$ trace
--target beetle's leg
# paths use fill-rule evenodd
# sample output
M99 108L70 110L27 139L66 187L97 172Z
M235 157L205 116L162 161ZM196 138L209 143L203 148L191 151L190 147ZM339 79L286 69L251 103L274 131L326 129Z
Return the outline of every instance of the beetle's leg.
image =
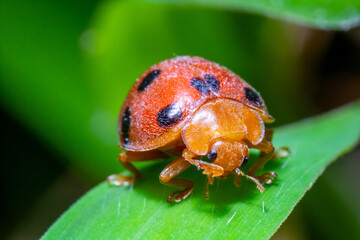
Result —
M130 184L141 177L142 176L141 172L130 162L149 161L159 159L163 159L168 157L166 154L160 151L156 150L151 150L153 151L139 152L125 151L118 155L118 159L121 164L134 175L130 177L119 174L115 174L108 177L107 180L110 184L115 186L128 185Z
M247 174L254 177L260 181L269 184L272 182L272 179L275 179L277 176L275 172L266 172L259 176L255 176L255 173L269 161L272 157L274 153L274 148L271 142L271 141L273 134L273 130L269 129L265 129L265 136L263 140L258 144L256 145L248 144L249 147L259 149L261 152L260 156L257 162L254 163L250 168Z
M194 165L199 169L197 170L204 169L204 171L203 173L207 175L211 175L214 177L220 176L223 175L224 171L224 170L221 166L211 163L199 160L200 156L196 155L186 148L183 152L183 156L185 160L189 162L193 165Z
M176 191L169 195L167 199L168 202L179 202L186 198L190 195L193 190L194 185L192 181L183 179L174 179L175 175L176 176L192 165L183 158L184 157L179 157L172 162L168 165L165 168L161 173L159 177L160 181L165 184L167 184L172 186L183 187L187 187L183 190Z
M255 172L259 170L262 167L270 160L277 157L278 156L285 156L290 152L289 148L285 147L282 147L274 151L274 148L271 142L273 135L274 131L270 129L266 129L265 132L265 136L263 140L257 145L252 145L251 143L247 143L250 148L255 148L260 150L261 152L259 159L248 171L248 175L256 177L260 182L264 182L268 184L270 184L277 176L275 172L266 172L259 176L254 176Z
M252 175L253 176L255 172L256 172L262 167L270 160L272 155L274 151L274 149L273 149L269 152L261 152L259 159L252 165L248 171L248 175Z
M254 148L266 153L269 152L273 151L272 155L270 156L269 160L271 159L275 159L278 157L282 157L287 156L290 151L291 150L287 147L283 147L277 148L274 152L274 148L271 142L273 136L273 132L274 133L272 129L266 129L265 132L265 136L264 138L259 144L255 145L251 144L250 142L246 140L246 142L249 148Z

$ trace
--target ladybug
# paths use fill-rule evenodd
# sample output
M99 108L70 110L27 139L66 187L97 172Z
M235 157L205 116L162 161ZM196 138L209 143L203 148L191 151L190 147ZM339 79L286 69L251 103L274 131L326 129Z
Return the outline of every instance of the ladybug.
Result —
M214 178L225 178L234 174L234 185L239 186L243 176L254 182L260 191L264 191L263 183L270 183L278 176L273 172L267 172L259 176L254 175L256 171L268 161L274 152L274 148L271 142L273 131L265 128L264 123L274 122L274 118L269 114L263 100L258 92L242 79L228 69L208 60L199 57L187 56L180 56L156 64L143 73L130 90L121 110L118 123L118 130L120 138L120 148L126 149L118 157L120 163L134 175L130 177L117 174L108 177L107 181L113 185L129 185L141 177L141 173L131 162L145 161L168 158L173 155L177 156L160 174L160 181L165 184L185 188L168 195L168 202L180 202L189 196L193 190L194 183L189 180L174 178L193 164L208 177L206 193L208 199L208 186L213 183ZM239 169L247 163L249 156L249 147L261 150L260 159L245 173Z

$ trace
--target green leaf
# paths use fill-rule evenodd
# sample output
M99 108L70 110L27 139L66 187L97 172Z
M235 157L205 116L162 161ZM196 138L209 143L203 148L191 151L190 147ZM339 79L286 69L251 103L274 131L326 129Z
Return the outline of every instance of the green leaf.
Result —
M177 4L200 5L224 8L234 10L234 9L247 11L260 14L287 21L322 29L336 29L347 30L360 24L360 1L356 0L338 1L340 0L330 0L326 1L322 0L253 0L251 1L245 0L173 0L146 0L146 1L169 4L170 3Z
M41 239L197 239L267 239L273 234L327 166L339 156L349 151L358 143L360 136L360 101L353 104L315 118L311 118L298 123L275 129L274 143L276 147L283 146L289 146L292 152L287 158L269 163L264 170L273 170L277 172L279 177L272 185L268 185L262 194L257 191L253 183L244 180L240 188L236 188L230 180L224 181L216 181L210 192L210 200L205 200L204 196L205 176L194 167L183 174L184 178L194 179L195 183L195 191L189 198L178 204L168 204L165 199L174 189L160 184L158 180L158 174L167 163L163 162L143 168L144 178L130 187L111 187L106 183L101 184L88 193L68 210L48 231Z

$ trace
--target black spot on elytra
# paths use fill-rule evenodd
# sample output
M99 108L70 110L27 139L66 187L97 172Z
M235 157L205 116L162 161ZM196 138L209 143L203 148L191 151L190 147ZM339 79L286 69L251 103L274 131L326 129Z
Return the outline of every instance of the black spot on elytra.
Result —
M207 158L212 162L216 159L217 155L217 152L215 150L211 150L207 155Z
M209 89L212 91L217 92L219 89L219 85L220 87L219 81L214 76L210 75L205 75L205 80L208 85L209 85Z
M143 79L138 88L138 93L140 93L146 89L160 74L162 72L159 70L154 70L152 71Z
M203 80L199 78L193 78L191 81L191 85L196 89L203 94L204 94L208 93L209 89L207 83Z
M219 90L219 86L220 86L219 82L214 76L210 75L205 75L205 80L196 77L191 80L191 86L192 86L196 89L203 94L207 94L211 91L217 92Z
M128 144L129 142L129 136L130 126L131 120L130 109L128 106L122 116L122 134L124 141L125 144Z
M180 120L183 114L182 110L181 109L178 104L174 103L165 107L159 111L157 115L157 119L159 126L164 127L170 126L170 125L174 124Z
M244 90L245 92L245 97L252 103L256 105L261 106L263 104L262 100L258 94L256 92L249 88L245 88Z

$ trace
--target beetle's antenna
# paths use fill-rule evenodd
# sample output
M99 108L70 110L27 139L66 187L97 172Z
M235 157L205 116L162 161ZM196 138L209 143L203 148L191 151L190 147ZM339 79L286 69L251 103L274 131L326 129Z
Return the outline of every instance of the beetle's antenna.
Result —
M239 175L243 176L249 179L254 182L255 182L256 185L260 192L263 192L265 189L261 183L260 184L259 180L251 176L247 175L238 168L234 170L236 171L234 172L238 175Z

